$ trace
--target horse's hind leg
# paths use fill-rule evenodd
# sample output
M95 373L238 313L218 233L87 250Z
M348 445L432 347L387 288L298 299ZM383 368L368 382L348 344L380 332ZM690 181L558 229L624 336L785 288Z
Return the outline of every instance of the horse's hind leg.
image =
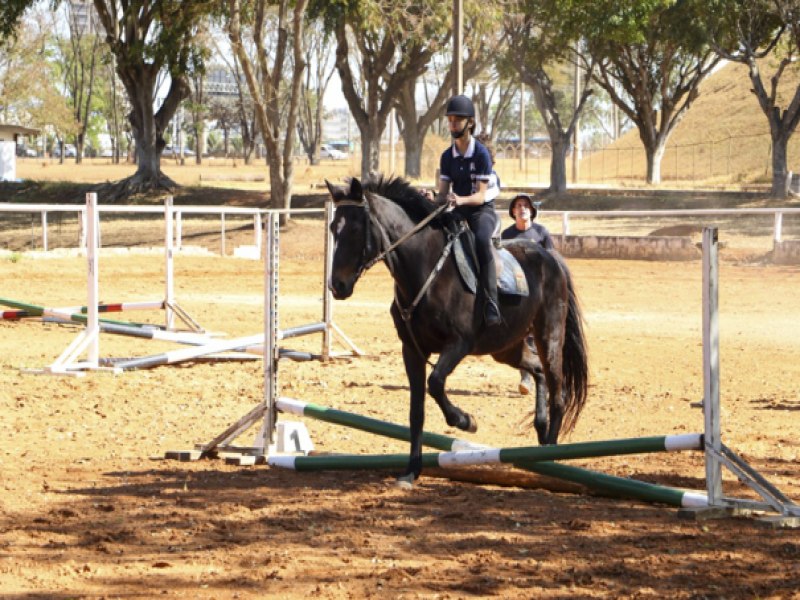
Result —
M525 339L521 356L520 365L520 369L530 373L535 383L535 389L536 399L535 404L534 427L537 433L537 438L540 444L547 444L548 418L548 391L547 384L542 364L539 358L531 335Z
M533 343L533 339L530 335L516 345L501 352L492 355L496 361L517 368L522 372L530 375L535 383L535 392L536 396L534 416L534 427L537 433L537 438L540 444L547 444L548 419L548 390L543 368Z
M547 325L534 332L534 336L539 358L547 386L547 393L549 404L549 422L544 444L556 444L564 416L565 406L562 394L563 380L563 341L564 331L563 327L559 328L552 323L548 323ZM537 420L539 415L537 398ZM538 332L545 331L544 335ZM563 324L563 320L557 321Z
M437 362L428 379L428 390L439 406L448 425L473 433L477 430L477 423L475 419L450 402L445 391L445 386L447 378L466 355L471 345L465 341L461 340L441 353Z

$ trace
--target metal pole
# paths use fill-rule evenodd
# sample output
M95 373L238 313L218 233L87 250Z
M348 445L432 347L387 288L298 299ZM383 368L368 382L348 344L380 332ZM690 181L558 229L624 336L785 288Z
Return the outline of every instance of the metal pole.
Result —
M43 251L48 251L47 223L47 211L42 211L41 215L42 237Z
M278 215L274 212L269 212L267 218L267 224L265 250L264 303L264 403L266 407L263 424L261 432L264 437L262 447L268 449L274 442L276 413L275 406L278 388L277 373L279 354L277 343L278 329L279 325L277 304L278 290L279 240Z
M395 173L395 160L396 156L395 147L395 109L392 107L389 117L389 173Z
M520 158L519 164L520 170L524 175L526 168L526 140L525 113L526 109L525 104L525 86L521 84L520 89Z
M577 183L579 176L579 162L581 158L580 149L580 129L579 120L575 118L573 134L572 174L573 185ZM577 63L574 66L573 89L574 94L573 103L573 114L577 113L579 102L579 98L581 91L581 86L579 76L581 72Z
M463 0L453 0L453 68L455 73L454 82L454 95L462 94L464 88L462 59L463 53Z
M703 313L703 374L704 388L703 407L705 427L705 460L708 502L710 506L719 505L722 498L722 484L721 463L718 458L721 454L722 448L720 432L719 358L718 289L718 228L708 227L703 230L702 246L703 250L703 280L702 291Z
M97 193L88 193L86 198L87 208L87 271L88 287L87 310L87 335L92 337L87 349L88 361L92 367L97 367L99 359L99 323L98 318L99 276L98 265L99 243L97 200Z
M328 287L332 269L332 234L330 229L330 225L333 221L334 207L332 200L325 203L326 229L324 248L324 270L323 293L323 316L324 326L322 337L322 355L324 361L330 357L331 351L332 302L331 299L331 293Z
M165 201L165 275L166 279L165 284L165 323L167 330L174 330L174 312L173 308L174 298L174 267L173 263L174 241L173 200L172 196L168 196Z

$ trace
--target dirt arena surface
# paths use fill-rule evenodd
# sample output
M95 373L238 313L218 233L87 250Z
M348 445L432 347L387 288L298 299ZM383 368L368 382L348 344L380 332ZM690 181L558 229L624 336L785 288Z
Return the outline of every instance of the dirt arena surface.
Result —
M163 453L207 442L262 400L262 364L258 361L183 364L121 374L93 373L79 379L23 374L19 368L47 366L77 334L77 328L33 321L0 324L0 598L478 598L800 598L800 530L774 529L750 520L686 520L671 507L589 495L452 481L424 474L411 491L394 488L392 472L294 473L264 466L238 467L216 460L187 463L162 460ZM586 318L591 376L588 406L568 442L702 431L702 411L691 405L702 399L701 263L574 260L570 262ZM800 269L727 260L723 248L720 281L722 439L797 502L800 498ZM367 273L352 299L334 305L334 320L368 356L322 363L280 363L281 394L405 425L408 393L397 340L388 312L393 290L384 266ZM176 288L179 304L208 329L242 336L261 332L263 319L263 266L260 262L187 253L176 257ZM485 359L468 358L448 381L453 401L479 418L474 441L503 446L532 445L535 435L523 426L533 401L517 393L518 373ZM321 320L323 226L317 221L295 221L281 238L280 321L283 328ZM0 296L51 307L85 304L86 259L15 256L0 260ZM163 258L158 254L103 254L100 259L101 298L109 302L163 299ZM704 489L703 457L693 454L657 454L575 461L577 465L670 486ZM305 421L319 452L406 452L406 444L319 422ZM123 357L158 353L174 346L103 335L100 355ZM447 428L433 402L427 403L427 430L463 437L467 435ZM290 340L293 349L319 351L318 335ZM726 473L725 493L753 497ZM159 313L123 313L118 319L160 321Z

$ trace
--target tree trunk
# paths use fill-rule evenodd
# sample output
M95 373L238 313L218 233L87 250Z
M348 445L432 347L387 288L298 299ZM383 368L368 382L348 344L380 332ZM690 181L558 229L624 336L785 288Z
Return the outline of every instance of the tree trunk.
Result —
M77 134L76 139L76 164L81 164L83 156L85 139L85 135L83 131L82 131Z
M367 178L372 173L378 173L380 166L380 146L382 129L371 120L365 127L359 127L361 134L362 145L361 176L362 180Z
M783 199L787 197L787 189L786 185L787 173L787 154L788 136L773 133L772 138L772 180L771 197L777 199Z
M647 173L646 180L648 184L657 184L661 183L661 164L666 148L666 140L645 145L646 158L647 164Z
M402 131L402 136L405 148L405 175L407 178L418 179L421 177L421 166L424 137L424 133L421 134L417 131L413 131L406 124L406 128Z
M550 180L549 193L559 196L567 191L567 177L566 158L569 147L569 137L561 133L551 133L551 148L552 146L550 169Z

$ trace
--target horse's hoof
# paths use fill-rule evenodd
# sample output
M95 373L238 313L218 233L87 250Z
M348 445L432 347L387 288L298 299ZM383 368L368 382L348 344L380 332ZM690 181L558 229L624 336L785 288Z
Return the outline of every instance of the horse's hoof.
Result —
M399 489L408 490L413 489L414 477L413 472L403 476L398 477L395 482L394 487Z
M478 427L476 419L470 414L466 414L467 420L468 420L468 424L464 431L471 433L477 432Z

